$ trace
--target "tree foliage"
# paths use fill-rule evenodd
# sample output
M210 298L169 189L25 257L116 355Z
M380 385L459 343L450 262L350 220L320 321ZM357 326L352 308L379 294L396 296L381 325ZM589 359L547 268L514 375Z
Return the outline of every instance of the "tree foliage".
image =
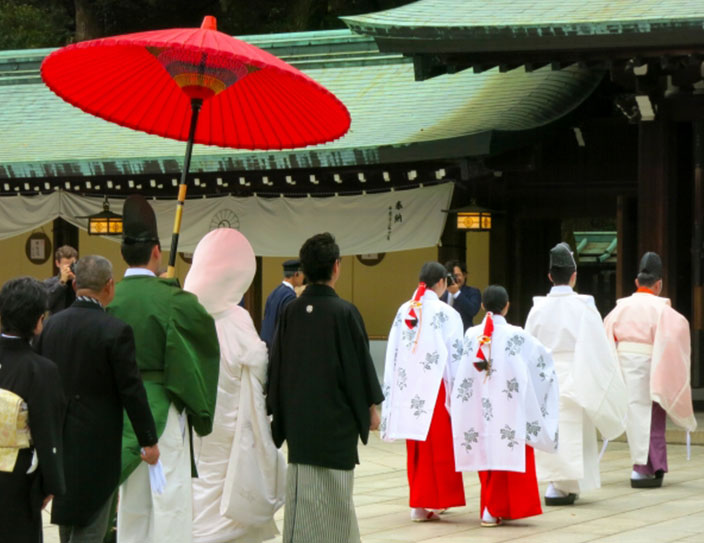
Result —
M52 3L39 0L0 0L0 49L24 49L48 47L64 44L70 38L72 21L70 17L63 8Z
M205 14L217 16L219 30L232 35L238 35L340 28L345 27L338 17L382 10L408 3L412 0L141 0L0 0L0 49L60 46L70 42L144 30L198 26Z

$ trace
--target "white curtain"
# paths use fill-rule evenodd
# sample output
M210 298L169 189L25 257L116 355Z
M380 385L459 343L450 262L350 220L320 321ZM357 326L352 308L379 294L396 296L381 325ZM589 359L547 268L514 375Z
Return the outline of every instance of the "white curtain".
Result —
M396 251L436 246L444 228L453 189L452 182L439 185L399 191L351 196L286 198L236 197L229 196L186 200L179 243L179 251L192 252L200 239L209 231L219 226L237 227L248 239L257 255L270 257L295 255L304 241L313 234L328 231L335 236L342 253L347 255ZM82 196L59 191L48 195L0 197L0 240L28 232L55 218L59 217L84 230L88 220L77 218L102 211L103 198ZM169 250L176 200L151 200L157 219L162 247ZM122 214L123 199L109 199L111 211ZM109 238L119 242L119 237Z

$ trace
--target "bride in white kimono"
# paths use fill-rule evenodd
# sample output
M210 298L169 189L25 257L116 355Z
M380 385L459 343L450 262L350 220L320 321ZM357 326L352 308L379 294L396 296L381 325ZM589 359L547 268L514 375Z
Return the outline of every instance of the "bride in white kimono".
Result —
M241 233L233 229L221 228L210 232L200 241L194 253L192 266L184 284L185 289L197 295L200 302L214 318L220 344L221 357L215 418L212 433L205 437L194 436L194 448L198 478L193 478L193 543L257 543L274 537L279 533L272 518L275 511L282 506L285 487L285 460L273 443L266 411L263 390L268 359L266 346L259 338L249 313L238 305L256 272L256 261L251 245Z

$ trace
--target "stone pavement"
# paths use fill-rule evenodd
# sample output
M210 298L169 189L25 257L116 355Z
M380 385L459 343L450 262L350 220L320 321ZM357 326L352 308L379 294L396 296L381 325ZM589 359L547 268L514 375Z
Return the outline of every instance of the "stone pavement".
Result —
M405 442L383 443L374 431L367 447L360 446L361 465L356 468L354 497L363 543L393 543L397 542L432 543L484 543L504 541L546 543L559 542L578 543L585 542L652 543L676 541L704 543L704 446L693 446L691 462L686 460L686 448L682 445L668 445L668 453L670 473L666 475L662 489L632 490L629 483L630 461L627 446L623 443L611 443L602 461L602 488L583 495L574 506L545 508L541 516L510 522L497 528L480 528L479 523L479 483L476 473L466 473L464 477L467 499L467 507L454 509L443 515L441 521L425 523L412 523L409 518L408 493L405 469ZM45 543L58 543L58 530L46 522ZM283 522L283 509L276 516L280 530ZM269 541L280 543L281 537Z

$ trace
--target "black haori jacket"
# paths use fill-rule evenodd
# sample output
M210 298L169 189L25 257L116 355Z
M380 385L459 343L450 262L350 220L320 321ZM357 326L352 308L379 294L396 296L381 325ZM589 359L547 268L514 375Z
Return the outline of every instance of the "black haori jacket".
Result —
M354 305L338 297L333 288L325 285L310 284L301 296L286 306L279 320L270 357L267 406L273 416L272 433L277 447L287 440L289 462L349 471L358 463L357 442L359 437L366 445L370 423L369 406L383 402L383 396L369 351L368 339L362 318Z
M42 502L47 495L61 495L65 490L62 455L62 425L65 403L57 367L53 362L35 353L25 339L2 337L0 341L0 388L9 391L22 398L27 407L32 446L20 450L12 472L0 472L0 541L9 543L41 540L42 525L41 514ZM38 468L29 473L35 451L38 459Z

